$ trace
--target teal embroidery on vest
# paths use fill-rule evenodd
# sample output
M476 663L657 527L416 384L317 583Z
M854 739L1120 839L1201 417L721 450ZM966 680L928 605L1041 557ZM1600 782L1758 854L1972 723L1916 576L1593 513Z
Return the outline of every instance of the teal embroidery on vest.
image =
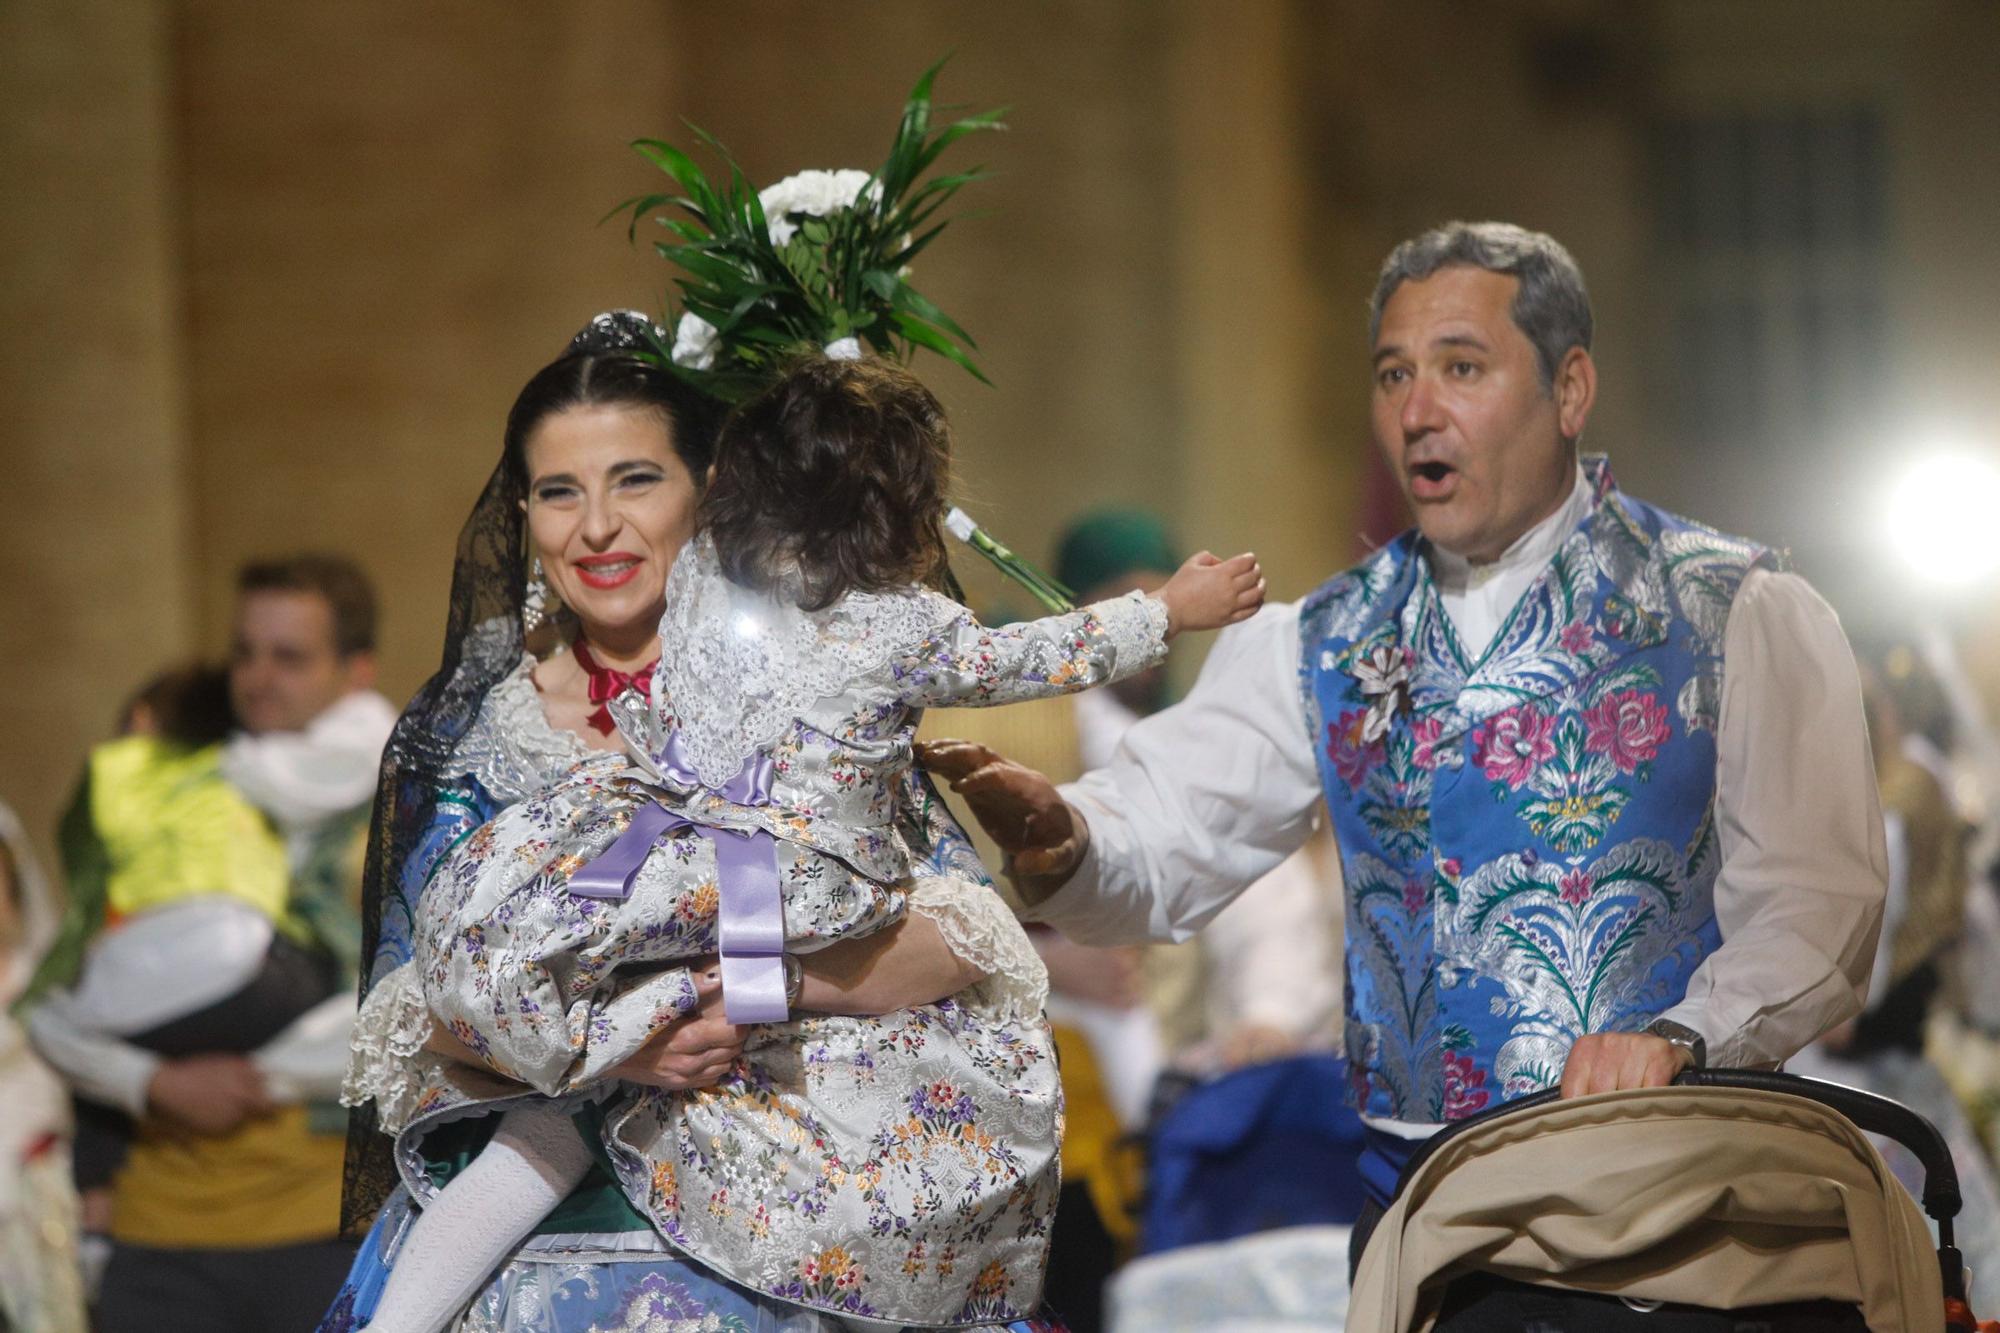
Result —
M1602 460L1587 461L1599 499L1475 662L1457 641L1414 534L1405 535L1315 593L1301 608L1302 690L1346 877L1348 1054L1357 1103L1367 1113L1417 1121L1453 1119L1557 1082L1571 1041L1584 1032L1637 1029L1681 998L1698 963L1719 944L1711 893L1719 862L1712 817L1723 642L1733 596L1750 568L1771 561L1770 552L1629 499L1615 490Z

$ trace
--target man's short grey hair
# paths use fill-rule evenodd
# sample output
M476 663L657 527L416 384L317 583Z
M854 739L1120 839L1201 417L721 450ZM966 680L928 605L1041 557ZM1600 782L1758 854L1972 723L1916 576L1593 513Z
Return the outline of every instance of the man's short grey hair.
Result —
M1399 244L1385 260L1371 301L1369 334L1371 347L1379 336L1384 306L1404 281L1425 279L1446 267L1474 267L1518 278L1519 286L1510 310L1514 323L1535 347L1543 389L1552 392L1556 370L1572 347L1591 348L1594 318L1582 273L1570 253L1552 237L1507 223L1453 221Z

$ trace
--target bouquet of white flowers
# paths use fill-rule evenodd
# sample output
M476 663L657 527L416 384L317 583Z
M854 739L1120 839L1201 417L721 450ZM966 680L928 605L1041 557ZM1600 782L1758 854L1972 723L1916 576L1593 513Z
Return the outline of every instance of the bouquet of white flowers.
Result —
M658 358L718 398L734 402L761 388L773 366L801 347L819 347L832 355L858 357L865 348L902 358L924 347L987 379L966 351L976 345L963 329L909 283L910 264L948 224L935 215L959 188L985 175L983 168L921 179L945 148L970 134L1003 128L998 110L959 119L933 132L931 88L942 62L923 73L909 97L887 159L879 170L803 171L759 192L750 189L734 159L710 134L690 127L728 166L728 183L716 186L684 151L659 140L639 140L632 146L673 179L681 193L653 193L626 200L607 216L629 215L628 235L650 216L672 235L654 248L680 269L681 311L672 346L655 348Z

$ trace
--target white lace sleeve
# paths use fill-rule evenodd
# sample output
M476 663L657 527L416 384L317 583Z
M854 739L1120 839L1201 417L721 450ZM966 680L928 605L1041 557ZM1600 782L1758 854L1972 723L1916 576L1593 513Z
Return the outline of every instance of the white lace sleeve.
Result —
M907 898L909 909L935 921L947 945L955 955L988 975L967 993L973 1003L1007 1019L1032 1019L1040 1016L1049 994L1046 968L1014 914L992 887L960 878L926 877L915 880Z
M927 638L913 653L896 665L897 688L901 700L912 707L998 705L1070 693L1127 677L1158 663L1166 653L1167 609L1158 598L1136 592L1063 615L999 627L987 627L965 613Z
M938 594L914 587L877 593L851 592L819 611L803 611L785 588L759 591L733 583L723 574L711 539L703 533L681 550L669 577L660 629L662 656L654 678L653 706L664 729L677 728L682 755L705 786L722 787L751 755L774 744L814 702L839 694L854 682L884 670L904 652L965 611L962 606Z
M434 1027L416 964L409 961L379 980L367 995L354 1022L347 1071L342 1083L340 1102L352 1108L375 1100L382 1129L397 1133L414 1113L420 1090L416 1063Z

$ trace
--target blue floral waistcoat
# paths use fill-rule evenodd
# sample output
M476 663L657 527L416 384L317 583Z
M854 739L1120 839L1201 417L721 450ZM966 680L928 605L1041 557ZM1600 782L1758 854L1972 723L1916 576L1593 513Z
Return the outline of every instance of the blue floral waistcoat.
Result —
M1719 863L1713 815L1724 636L1731 603L1750 568L1774 562L1771 552L1632 500L1617 491L1602 458L1585 461L1598 498L1476 663L1459 646L1414 533L1407 533L1314 593L1301 605L1302 689L1345 873L1347 1050L1355 1101L1364 1113L1412 1121L1446 1121L1557 1083L1571 1042L1585 1032L1637 1030L1682 998L1696 965L1719 944L1711 894Z

